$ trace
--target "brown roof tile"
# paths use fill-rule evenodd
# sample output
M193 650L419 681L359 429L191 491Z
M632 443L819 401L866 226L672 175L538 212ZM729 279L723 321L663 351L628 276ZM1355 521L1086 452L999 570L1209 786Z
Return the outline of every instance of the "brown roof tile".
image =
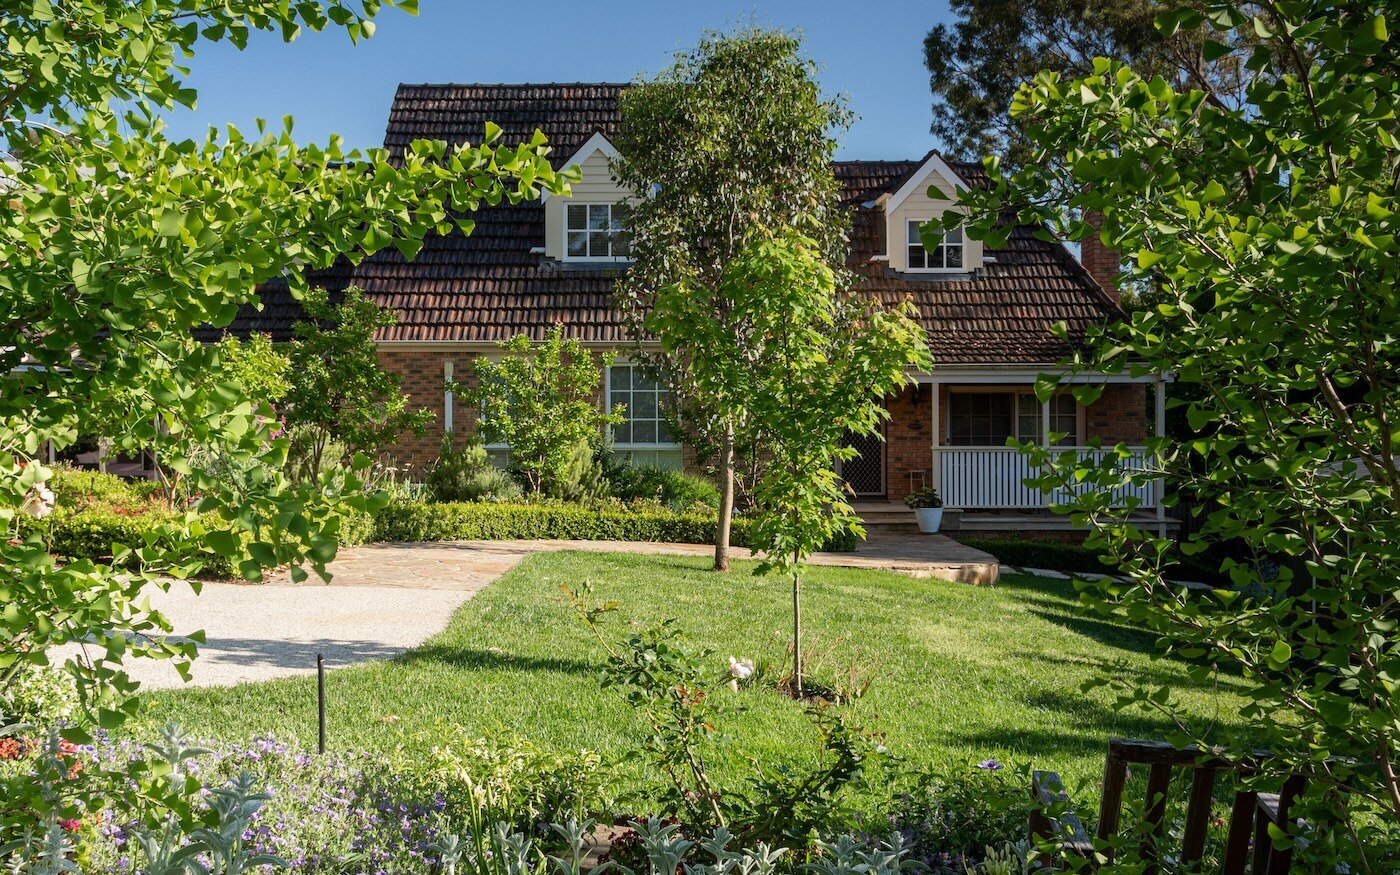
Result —
M566 336L603 344L627 341L625 323L609 302L615 271L567 270L529 250L544 245L543 208L539 202L514 206L486 207L477 212L472 236L430 237L412 264L392 249L322 278L337 289L351 283L399 314L399 323L381 332L384 341L501 341L521 332L539 339L555 323L564 326ZM897 189L927 158L916 161L844 161L833 164L853 214L851 266L862 279L861 288L885 301L912 300L938 362L947 363L1048 363L1063 357L1070 349L1048 331L1052 323L1067 322L1073 337L1115 314L1116 308L1063 245L1037 240L1031 228L1016 228L1004 249L987 251L996 260L960 277L922 277L894 274L870 256L883 253L881 212L862 205ZM384 145L396 152L416 138L440 138L450 142L479 141L487 120L502 126L505 143L529 138L538 127L550 139L559 162L566 160L595 132L611 133L619 121L618 97L625 85L576 83L541 85L401 85L392 108ZM263 311L246 308L229 328L236 333L267 331L279 339L288 337L299 310L282 283L262 289ZM979 164L952 165L969 185L988 184Z

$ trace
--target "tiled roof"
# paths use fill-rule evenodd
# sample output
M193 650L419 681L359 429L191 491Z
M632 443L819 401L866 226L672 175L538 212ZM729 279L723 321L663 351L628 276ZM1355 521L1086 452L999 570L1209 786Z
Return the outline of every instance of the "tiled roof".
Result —
M530 250L544 245L544 208L538 203L480 209L472 236L430 237L412 264L391 248L328 280L357 285L382 305L398 311L399 323L380 332L384 341L501 341L521 332L539 338L554 324L563 324L566 335L597 343L622 343L628 339L625 323L609 303L614 271L569 269ZM897 189L921 161L846 161L833 164L853 217L851 265L862 279L862 288L886 301L913 300L937 361L944 363L1043 363L1056 361L1070 350L1048 330L1056 321L1068 322L1073 337L1116 312L1113 304L1063 246L1035 239L1030 228L1015 229L1006 249L987 251L996 260L961 278L920 278L894 274L870 256L884 253L882 212L863 205ZM488 120L502 126L505 143L528 138L537 127L548 136L560 163L568 158L595 132L610 133L617 125L620 84L568 84L560 85L400 85L386 130L386 147L396 151L415 138L479 141ZM279 339L288 337L298 309L283 285L262 289L263 312L243 311L229 329L234 332L267 331ZM980 164L952 165L969 185L987 184Z

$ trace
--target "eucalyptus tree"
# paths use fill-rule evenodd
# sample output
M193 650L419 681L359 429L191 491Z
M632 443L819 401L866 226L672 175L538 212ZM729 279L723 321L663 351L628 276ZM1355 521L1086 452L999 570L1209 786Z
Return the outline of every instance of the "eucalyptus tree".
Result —
M1090 605L1148 625L1168 650L1196 663L1196 681L1237 673L1245 698L1242 729L1218 753L1245 762L1257 746L1275 753L1255 763L1262 779L1295 773L1308 778L1308 793L1289 834L1311 833L1296 865L1330 871L1339 858L1354 871L1380 871L1400 855L1400 635L1400 347L1400 123L1400 53L1391 34L1398 16L1394 2L1301 1L1182 9L1159 17L1164 36L1199 26L1222 39L1244 27L1260 40L1245 64L1252 76L1239 109L1213 103L1201 89L1182 90L1115 60L1100 59L1079 79L1044 72L1019 90L1013 109L1036 149L1030 162L965 196L970 234L994 241L1006 234L1005 216L1081 239L1093 233L1128 256L1134 276L1151 275L1161 291L1158 305L1106 330L1073 364L1100 370L1168 371L1198 391L1181 404L1196 435L1154 442L1160 464L1130 477L1144 485L1159 477L1169 491L1204 507L1203 525L1178 545L1134 526L1110 495L1124 479L1109 460L1099 465L1052 456L1041 485L1078 485L1073 510L1117 560L1128 581L1107 580L1087 589ZM1178 722L1177 743L1222 741L1177 712L1175 692L1143 678L1114 681L1124 701L1168 714ZM1224 544L1243 545L1243 552L1223 561L1224 581L1206 590L1175 585L1175 559ZM1087 211L1103 213L1101 233L1074 217ZM1207 53L1228 51L1226 43L1206 41ZM1075 389L1087 401L1095 388Z
M746 354L759 342L737 314L722 281L730 265L751 245L790 229L816 240L820 253L835 267L843 263L846 229L831 163L836 135L851 119L843 100L823 98L814 63L802 54L799 38L779 31L752 29L731 34L707 33L696 48L680 53L671 67L623 92L615 144L621 156L615 163L616 177L635 194L629 225L634 263L617 293L639 342L660 341L660 354L643 345L641 354L671 386L685 427L717 449L721 499L715 555L715 569L728 569L730 522L734 508L735 442L764 424L752 421L745 403L731 388L699 378L694 357L712 353L692 340L704 336ZM645 315L659 306L671 311L671 319L647 321Z

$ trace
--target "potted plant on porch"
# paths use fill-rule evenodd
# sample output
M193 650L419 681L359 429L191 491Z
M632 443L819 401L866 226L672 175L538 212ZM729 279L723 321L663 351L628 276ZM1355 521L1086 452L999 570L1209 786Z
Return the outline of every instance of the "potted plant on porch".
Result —
M931 487L926 487L910 494L905 497L905 503L915 511L920 531L926 533L936 533L941 526L943 514L943 501L938 491Z

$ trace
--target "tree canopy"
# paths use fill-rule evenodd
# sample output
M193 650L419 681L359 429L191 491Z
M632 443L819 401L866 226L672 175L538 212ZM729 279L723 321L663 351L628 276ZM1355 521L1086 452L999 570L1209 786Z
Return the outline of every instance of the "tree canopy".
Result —
M1164 479L1170 497L1199 507L1200 526L1178 547L1135 526L1108 496L1123 476L1111 468L1057 457L1041 485L1078 484L1077 519L1097 531L1093 542L1114 550L1130 582L1105 581L1089 589L1091 604L1146 624L1205 681L1219 672L1238 672L1248 684L1247 729L1221 752L1243 762L1260 746L1275 753L1258 763L1267 776L1297 772L1309 778L1307 798L1289 829L1309 839L1294 866L1330 871L1338 859L1355 871L1378 871L1396 860L1400 814L1400 635L1400 427L1400 283L1400 130L1400 57L1391 31L1397 16L1393 2L1308 1L1241 6L1226 3L1165 13L1157 20L1165 36L1204 27L1206 55L1228 52L1229 35L1247 27L1260 42L1246 59L1250 78L1242 107L1220 106L1199 89L1180 89L1118 60L1100 59L1079 79L1045 71L1020 89L1012 108L1035 151L1013 174L993 169L993 187L964 195L969 233L992 241L1006 235L1005 216L1080 240L1093 233L1128 256L1132 277L1152 280L1161 291L1158 304L1102 331L1092 349L1070 364L1098 370L1165 371L1196 391L1181 403L1194 435L1152 443L1160 462L1134 479ZM1172 691L1131 677L1117 682L1126 701L1179 718L1179 743L1221 741L1176 713ZM1221 556L1225 580L1206 592L1173 584L1177 551ZM1104 216L1100 233L1077 217L1096 210ZM1085 385L1075 390L1086 401L1097 389Z
M69 661L89 706L107 726L131 712L131 686L119 669L127 654L189 658L194 644L165 639L169 624L140 598L141 588L191 574L213 553L228 555L246 576L256 579L264 568L308 562L320 572L335 553L339 490L363 504L352 481L291 486L281 478L262 479L251 492L202 470L194 448L220 447L225 457L281 459L287 439L271 437L268 419L228 381L210 381L220 353L191 339L196 326L225 326L265 281L283 278L298 295L306 291L303 269L325 268L341 257L358 259L392 244L411 257L429 232L454 233L471 225L455 218L480 203L536 197L542 186L563 194L566 180L551 170L542 136L518 147L498 144L498 130L484 130L480 144L415 143L401 155L347 152L337 138L320 145L299 144L289 125L247 135L231 127L194 141L167 138L159 114L194 105L195 92L183 83L182 60L213 41L243 46L253 31L276 31L289 41L303 29L340 28L355 40L371 34L376 10L415 3L153 0L135 4L123 0L36 1L0 16L0 137L8 151L0 210L0 459L0 519L10 524L44 495L46 446L61 449L100 427L118 450L155 449L163 464L188 476L199 496L161 544L116 556L112 565L54 557L39 535L0 543L0 682L45 662L56 645L87 640L86 655Z
M735 435L749 426L740 420L744 412L721 387L696 381L688 335L700 336L716 323L726 333L724 342L746 349L749 339L721 282L731 263L750 246L790 230L813 239L824 257L838 269L844 262L847 223L839 205L839 188L830 164L835 148L834 135L849 124L850 115L842 101L823 98L813 62L802 54L799 38L779 31L753 29L731 34L707 33L696 48L678 54L672 67L624 92L621 120L614 142L621 156L614 169L619 180L636 195L630 223L632 266L619 289L619 301L630 311L636 339L648 339L647 330L673 332L662 338L665 355L643 355L672 387L688 430L719 448L722 501L716 567L727 567L727 532L733 501ZM693 296L690 302L673 310L689 316L648 327L642 322L664 294Z
M933 97L931 131L949 153L973 162L991 154L1015 163L1027 160L1033 149L1022 130L1023 119L1008 112L1019 85L1043 71L1054 71L1068 78L1090 74L1095 57L1121 58L1144 76L1161 75L1173 84L1206 89L1218 101L1234 106L1242 95L1241 59L1234 51L1219 55L1205 48L1201 32L1193 27L1165 35L1154 26L1154 17L1170 4L1155 0L951 0L955 22L933 26L925 40L924 53ZM1227 41L1233 44L1244 40L1241 34L1229 34Z

